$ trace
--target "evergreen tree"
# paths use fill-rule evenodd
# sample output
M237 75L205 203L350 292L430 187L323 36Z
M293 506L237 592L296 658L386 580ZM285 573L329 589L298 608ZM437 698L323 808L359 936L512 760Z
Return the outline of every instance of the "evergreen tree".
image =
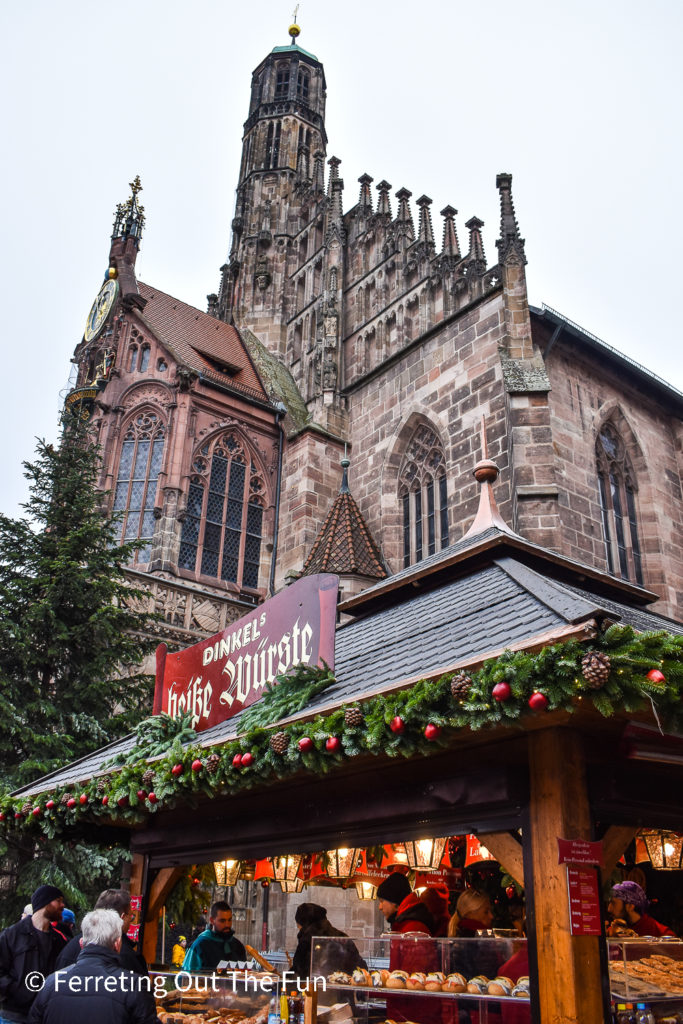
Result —
M131 588L122 568L131 563L138 542L118 544L120 526L105 513L97 483L100 465L98 452L81 421L73 417L64 426L59 448L39 440L35 462L24 463L31 490L23 518L13 519L0 515L0 758L0 786L13 789L128 732L136 722L151 712L152 678L140 672L140 663L155 644L145 636L155 616L139 610L145 593ZM10 924L37 884L49 881L61 886L73 910L88 910L100 889L119 884L126 849L55 840L48 843L16 835L0 846L3 868L5 924Z
M0 715L4 724L0 734L0 781L15 787L76 757L80 757L124 733L151 709L151 678L140 673L138 665L154 644L143 636L154 617L138 610L144 593L131 588L122 568L132 561L138 542L118 544L119 524L106 516L97 487L99 457L83 423L74 417L65 426L59 448L39 441L36 461L24 464L31 491L23 518L13 519L0 515Z

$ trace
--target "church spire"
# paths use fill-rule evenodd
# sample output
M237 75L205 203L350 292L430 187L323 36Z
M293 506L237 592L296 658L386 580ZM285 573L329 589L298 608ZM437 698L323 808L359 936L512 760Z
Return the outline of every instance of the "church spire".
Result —
M449 205L441 211L441 215L444 219L443 242L441 256L456 259L460 258L460 252L455 223L454 217L458 213L456 209Z
M379 196L377 210L377 215L382 217L389 221L391 220L391 208L389 195L392 185L383 179L376 187L379 192Z
M368 212L372 213L372 197L370 189L370 186L373 180L371 176L366 173L360 176L358 180L360 184L359 207L363 212Z
M499 253L499 261L503 264L512 260L526 265L524 241L520 236L519 229L515 215L511 189L512 176L508 173L497 174L496 185L500 193L501 219L500 237L496 243Z
M125 240L131 238L135 240L138 248L145 221L144 207L138 201L139 194L142 190L140 176L136 175L133 181L129 184L131 195L126 202L117 205L112 234L112 241L118 238Z

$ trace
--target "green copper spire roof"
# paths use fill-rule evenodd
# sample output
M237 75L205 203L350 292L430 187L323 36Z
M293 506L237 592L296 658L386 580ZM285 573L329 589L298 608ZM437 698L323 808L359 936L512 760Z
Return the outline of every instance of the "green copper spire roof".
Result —
M284 46L277 46L273 48L272 53L300 53L310 58L319 63L320 63L317 57L308 51L294 43Z

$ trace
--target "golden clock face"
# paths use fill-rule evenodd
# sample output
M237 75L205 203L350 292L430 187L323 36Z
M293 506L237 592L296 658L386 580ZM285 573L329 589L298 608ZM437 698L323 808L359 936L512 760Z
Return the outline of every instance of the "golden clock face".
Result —
M85 342L91 341L99 335L107 319L116 299L118 291L118 281L110 279L104 283L94 301L88 316L84 333Z

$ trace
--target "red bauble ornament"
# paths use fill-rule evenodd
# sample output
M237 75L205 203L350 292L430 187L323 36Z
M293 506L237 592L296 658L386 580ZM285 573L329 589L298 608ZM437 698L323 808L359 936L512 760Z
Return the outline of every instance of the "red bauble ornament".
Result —
M424 732L425 738L429 741L433 741L437 739L441 732L441 727L430 722L425 728Z
M66 808L72 809L76 806L77 802L75 798L71 797L67 802L66 806L68 807Z
M516 894L515 886L511 885L507 887L505 891L507 896L510 900L514 898Z
M312 739L308 736L304 736L299 739L298 744L299 750L304 753L312 750L314 746Z
M20 820L22 819L22 815L21 812L15 812L14 816L15 820Z
M656 669L651 669L647 674L646 678L651 682L657 684L663 684L666 682L666 678L660 670Z
M0 812L0 821L4 821L6 818L6 816L4 812Z
M125 808L129 803L129 799L127 795L124 795L117 800L117 805L121 808Z
M242 764L242 753L238 753L233 756L232 763L234 767L240 767Z
M398 734L403 733L405 729L405 724L403 720L400 716L395 716L390 723L390 729L393 733Z
M32 814L35 818L39 817L42 812L41 807L37 806L32 810Z
M154 792L150 792L147 797L148 801L152 804L156 803L158 799L155 793Z
M528 701L528 706L532 709L537 711L546 710L549 704L548 698L542 693L536 690L530 697Z
M86 805L88 802L88 796L86 793L82 793L79 797L79 803L82 805Z
M173 776L177 777L182 774L184 770L184 766L181 762L172 767L171 772Z
M335 736L329 736L326 741L325 745L327 752L335 752L341 748L341 742L339 738Z
M495 685L492 690L492 695L496 701L500 702L505 701L510 698L512 692L509 683L502 681Z
M254 756L249 752L247 752L242 755L241 760L241 765L244 767L248 767L252 765L254 761Z
M46 802L46 809L51 810L55 807L55 802L51 799Z
M203 762L199 759L195 759L192 763L191 767L193 772L198 772L204 767Z
M262 888L266 889L270 887L270 880L267 878L263 878L260 883Z
M146 799L147 795L146 791L143 789L139 789L137 792L137 796L140 801L144 801Z
M107 806L109 802L109 797L108 795L104 795L101 802L103 806Z

